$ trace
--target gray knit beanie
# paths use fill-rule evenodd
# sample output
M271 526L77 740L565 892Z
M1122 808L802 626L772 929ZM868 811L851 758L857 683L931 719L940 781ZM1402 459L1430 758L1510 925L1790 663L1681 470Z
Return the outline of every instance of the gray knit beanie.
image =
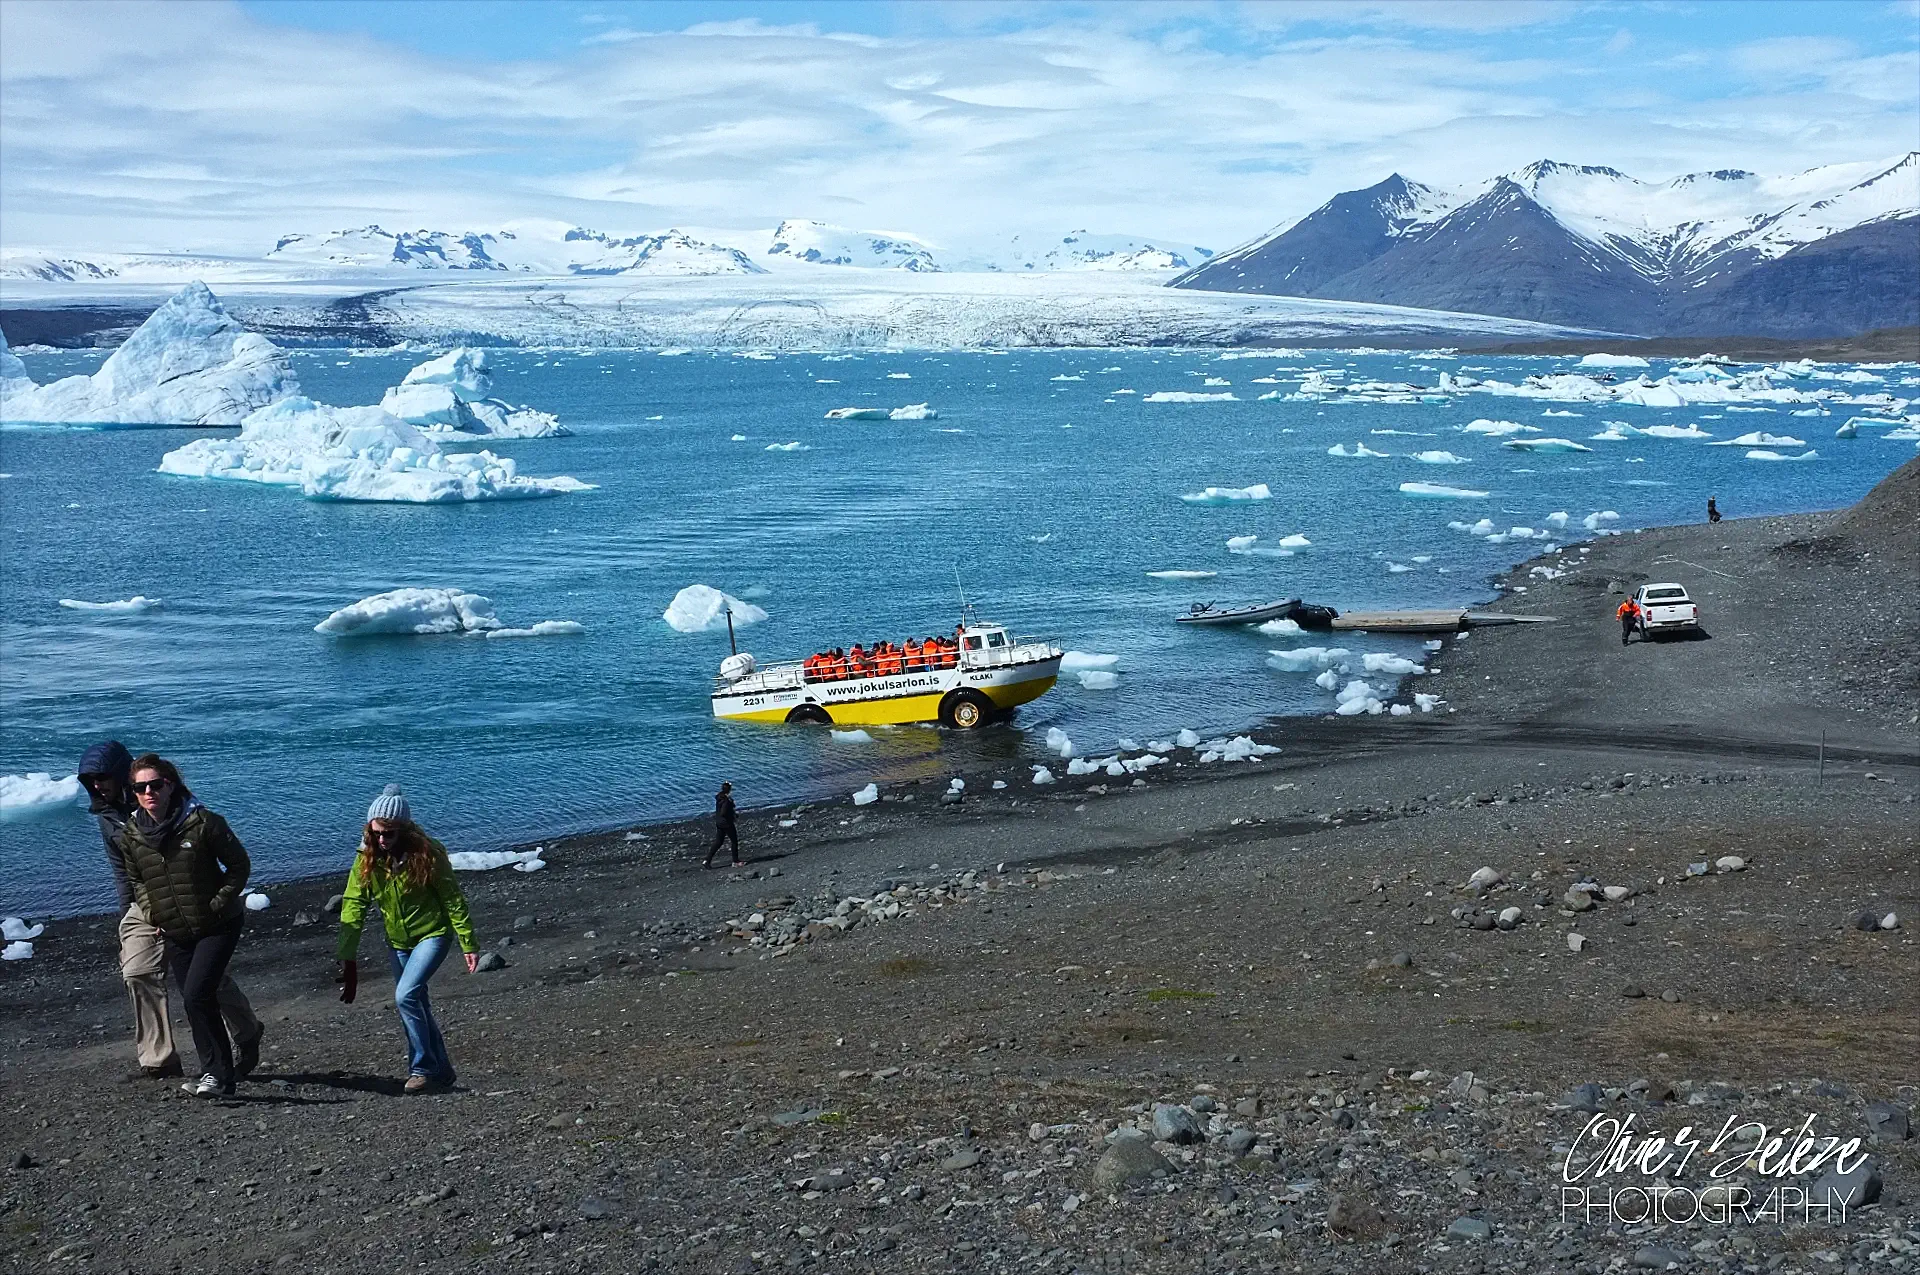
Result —
M367 820L410 821L410 807L400 787L391 783L386 785L381 794L373 800L368 810Z

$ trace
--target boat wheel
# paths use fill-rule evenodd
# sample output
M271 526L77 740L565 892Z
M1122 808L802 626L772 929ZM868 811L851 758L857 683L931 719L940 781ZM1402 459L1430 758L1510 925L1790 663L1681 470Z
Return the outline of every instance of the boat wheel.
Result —
M808 703L799 705L790 711L784 720L788 723L810 725L832 725L832 719L826 710L817 704Z
M991 715L992 707L991 701L977 690L961 689L948 696L941 709L941 719L943 724L955 729L970 730L984 725Z

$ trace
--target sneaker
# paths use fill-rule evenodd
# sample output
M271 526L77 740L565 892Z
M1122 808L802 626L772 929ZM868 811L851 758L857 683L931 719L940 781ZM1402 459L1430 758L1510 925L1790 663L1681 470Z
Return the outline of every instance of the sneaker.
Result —
M247 1042L236 1047L234 1070L238 1078L248 1078L258 1066L260 1054L260 1046L265 1034L265 1028L263 1023L254 1036Z
M413 1074L408 1077L404 1085L404 1092L409 1093L418 1093L424 1091L430 1084L429 1078L419 1074Z
M215 1076L209 1073L204 1075L197 1081L189 1081L181 1086L182 1091L192 1096L202 1098L215 1098L223 1095L223 1088Z

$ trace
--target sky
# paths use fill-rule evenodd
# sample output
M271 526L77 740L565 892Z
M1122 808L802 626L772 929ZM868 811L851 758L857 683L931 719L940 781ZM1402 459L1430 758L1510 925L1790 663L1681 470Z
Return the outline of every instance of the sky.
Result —
M619 234L697 227L749 229L796 217L912 234L955 250L1080 229L1224 249L1394 172L1437 185L1469 185L1541 158L1611 166L1649 181L1720 167L1779 173L1920 149L1920 0L1669 0L1636 4L1549 0L1295 0L1289 3L716 2L611 3L606 0L7 0L0 4L0 250L266 252L280 236L368 225L463 232L547 219Z

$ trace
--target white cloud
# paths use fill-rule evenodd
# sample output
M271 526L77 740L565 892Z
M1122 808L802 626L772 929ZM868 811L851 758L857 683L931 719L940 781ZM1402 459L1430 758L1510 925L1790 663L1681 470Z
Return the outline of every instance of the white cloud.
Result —
M1657 65L1611 9L1602 25L1575 28L1579 8L1559 3L1136 5L1067 10L1059 22L1030 5L967 5L908 11L916 33L884 37L736 20L663 33L597 25L561 58L488 61L431 55L376 40L269 25L226 3L59 5L10 0L0 6L0 219L8 247L191 247L258 251L280 233L374 222L469 230L535 216L627 233L678 224L745 227L793 216L848 217L955 245L1015 232L1122 231L1225 247L1393 170L1442 184L1472 181L1543 156L1611 165L1647 178L1731 165L1770 172L1900 152L1916 145L1916 54L1823 37L1758 40L1727 50L1720 22L1703 17L1698 47L1665 43ZM1708 70L1731 89L1701 89Z

